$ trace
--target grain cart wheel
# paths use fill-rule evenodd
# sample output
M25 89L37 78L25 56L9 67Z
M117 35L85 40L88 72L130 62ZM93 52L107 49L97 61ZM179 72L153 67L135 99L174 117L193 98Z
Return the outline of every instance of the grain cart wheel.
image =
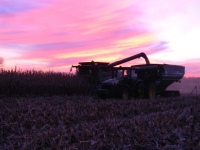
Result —
M180 96L180 92L178 91L162 91L160 95L163 97L179 97Z
M121 97L123 100L128 100L130 97L129 90L127 88L123 88L122 90Z
M150 99L154 99L156 96L156 87L154 83L150 83L148 86L147 93L147 98Z
M180 97L180 91L175 91L175 95L176 97Z
M142 82L138 84L137 89L136 87L137 93L136 91L137 98L143 99L145 96L145 86Z

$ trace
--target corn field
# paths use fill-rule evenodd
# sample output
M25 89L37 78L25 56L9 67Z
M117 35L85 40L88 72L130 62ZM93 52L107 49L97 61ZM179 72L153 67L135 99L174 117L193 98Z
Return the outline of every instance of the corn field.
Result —
M49 71L48 72L29 70L31 71L1 70L0 73L0 149L5 150L20 149L24 150L28 149L32 150L43 149L49 150L66 149L123 149L127 150L136 149L149 150L178 149L183 150L188 149L195 150L200 149L200 99L196 94L196 97L164 98L157 98L153 100L133 99L129 100L111 99L102 100L94 96L87 96L92 86L91 82L77 76L73 74Z
M63 95L82 94L80 95L88 94L91 88L91 84L83 79L73 74L67 73L48 71L48 72L29 70L25 71L5 70L1 70L0 73L0 96L3 97L14 97L35 96L48 96L59 95Z
M0 149L7 150L17 149L28 150L47 149L45 150L60 149L92 149L123 149L127 150L131 149L152 150L178 150L190 149L195 150L200 149L200 97L191 97L169 98L168 99L160 98L152 100L134 99L129 100L111 99L103 100L90 96L53 96L51 97L16 98L10 97L0 99Z

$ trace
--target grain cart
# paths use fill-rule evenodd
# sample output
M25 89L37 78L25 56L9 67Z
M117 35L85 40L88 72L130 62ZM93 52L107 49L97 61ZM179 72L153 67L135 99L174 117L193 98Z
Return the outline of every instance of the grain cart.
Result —
M135 55L121 60L107 65L107 66L104 67L111 68L112 72L112 78L111 78L107 80L103 81L97 90L97 93L100 98L116 97L124 99L129 99L130 97L139 98L145 98L152 99L156 97L157 95L166 96L179 96L181 92L177 91L166 91L167 87L172 84L172 83L177 82L184 76L185 71L185 67L183 66L164 64L150 64L150 63L147 57L144 53L140 53L140 54ZM139 57L143 57L145 59L146 63L147 64L139 65L134 65L130 67L114 67L116 66Z

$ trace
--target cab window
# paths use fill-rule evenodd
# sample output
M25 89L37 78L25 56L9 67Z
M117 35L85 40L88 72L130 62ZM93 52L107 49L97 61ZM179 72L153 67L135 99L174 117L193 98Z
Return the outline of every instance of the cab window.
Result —
M129 76L130 74L130 70L124 70L124 76Z
M137 73L136 75L135 70L131 70L131 77L135 78L136 76L137 78Z

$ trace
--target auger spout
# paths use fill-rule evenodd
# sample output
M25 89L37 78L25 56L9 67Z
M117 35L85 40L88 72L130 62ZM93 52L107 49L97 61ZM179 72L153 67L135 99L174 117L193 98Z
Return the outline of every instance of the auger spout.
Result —
M142 53L137 54L124 59L111 63L106 66L106 68L110 68L124 63L138 58L143 57L145 59L146 63L146 64L150 64L150 62L148 58L145 53L142 52Z

